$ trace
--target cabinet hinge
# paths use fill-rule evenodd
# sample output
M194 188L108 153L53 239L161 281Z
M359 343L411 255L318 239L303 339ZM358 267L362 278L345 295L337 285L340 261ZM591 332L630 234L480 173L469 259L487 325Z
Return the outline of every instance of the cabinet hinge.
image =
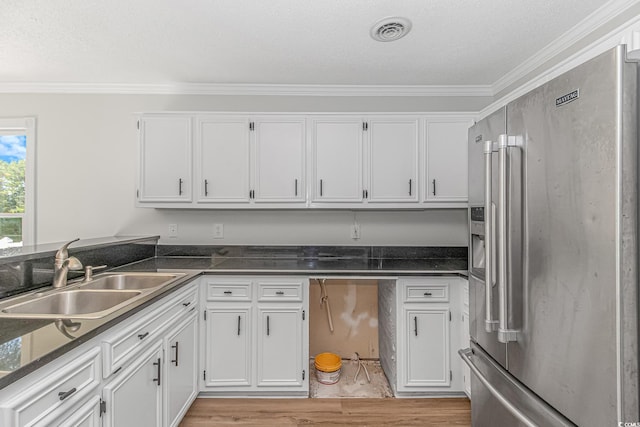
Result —
M302 375L302 380L305 380L306 372L307 371L303 370Z
M363 131L367 131L368 129L368 122L363 122Z
M305 310L303 310L302 313L302 320L305 320Z
M250 122L249 125L249 129L250 131L254 131L255 129L255 124L254 122Z
M101 399L100 402L100 408L99 406L100 413L100 417L102 417L102 414L105 413L106 413L106 403L105 401Z
M203 380L206 381L206 370L204 370L203 373Z

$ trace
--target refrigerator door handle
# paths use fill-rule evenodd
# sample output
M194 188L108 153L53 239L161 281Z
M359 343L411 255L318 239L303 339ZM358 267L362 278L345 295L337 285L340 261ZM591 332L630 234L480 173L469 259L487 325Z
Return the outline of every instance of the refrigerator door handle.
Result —
M499 320L498 335L498 341L505 343L517 341L518 330L508 329L508 317L509 311L507 291L508 263L507 240L507 214L508 192L507 183L508 177L507 173L509 158L508 159L509 139L505 133L499 136L498 146L499 158L499 201L498 216L497 220L498 224L498 281L499 311L498 316Z
M490 333L498 329L498 321L494 319L492 309L493 304L492 299L492 288L495 284L495 210L495 206L492 202L492 154L494 151L494 145L492 141L485 141L484 146L485 168L485 185L484 204L485 220L484 224L485 230L485 258L486 262L485 275L485 330Z
M551 425L559 427L575 427L575 425L525 387L510 379L511 375L495 362L491 361L481 350L469 348L459 350L458 354L470 369L472 373L482 384L509 412L526 426L533 427ZM483 371L487 372L486 376Z

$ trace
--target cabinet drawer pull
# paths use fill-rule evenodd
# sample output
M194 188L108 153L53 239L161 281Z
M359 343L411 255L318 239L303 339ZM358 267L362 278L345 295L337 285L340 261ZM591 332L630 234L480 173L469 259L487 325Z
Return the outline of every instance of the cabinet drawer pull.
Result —
M224 291L224 294L227 295L232 295L232 291Z
M409 179L409 194L411 197L412 193L412 179Z
M240 336L241 328L241 317L239 314L238 318L237 331L237 335Z
M157 385L160 386L161 384L161 359L159 358L156 360L158 361L153 363L154 366L157 366L157 378L155 378L154 377L153 382L157 382Z
M188 307L191 303L192 302L189 302L181 304L185 307Z
M178 365L179 344L179 343L180 342L176 341L175 345L172 345L171 348L175 349L175 359L170 362L175 363L176 368Z
M183 182L183 181L180 177L179 182L179 195L181 196L183 192L182 188Z
M58 395L59 399L62 401L64 400L72 394L76 392L76 388L75 387L70 390L65 392L59 392Z
M286 293L283 291L276 291L276 295L283 295Z
M414 316L414 333L417 338L418 335L418 327L417 316Z
M433 196L436 196L436 179L434 179L432 180L433 186Z
M432 293L430 292L426 292L425 291L424 296L430 296L428 297L432 296Z
M204 182L204 190L205 196L208 196L208 180L205 179Z
M266 324L267 328L267 336L271 335L270 334L270 319L268 315L266 319L267 326Z
M298 179L295 179L295 190L294 195L297 196L298 196Z
M324 180L320 179L320 195L322 198L323 194L323 181Z
M149 332L145 332L144 334L138 334L138 338L141 340L142 340L148 336L149 334Z

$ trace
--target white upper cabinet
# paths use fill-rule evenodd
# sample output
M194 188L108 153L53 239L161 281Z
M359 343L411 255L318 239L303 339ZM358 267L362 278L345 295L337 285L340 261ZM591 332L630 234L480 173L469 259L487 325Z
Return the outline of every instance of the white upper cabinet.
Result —
M426 120L426 174L425 201L466 202L468 198L467 181L467 163L468 129L472 123L468 120Z
M142 116L139 122L140 134L140 168L138 198L139 202L188 202L192 201L191 190L192 171L191 167L192 131L192 121L190 116L172 114Z
M365 194L369 202L415 202L419 201L418 178L419 150L419 119L386 118L368 119L369 157L368 187Z
M304 118L284 118L256 118L252 126L255 165L254 169L252 195L256 202L306 202L305 179L305 123Z
M195 156L197 174L198 202L239 203L249 203L250 191L250 123L247 117L199 117L197 121L197 128Z
M144 207L232 209L296 209L307 208L362 209L444 208L465 207L467 203L467 134L472 115L462 113L422 115L396 114L268 114L195 113L143 113L140 122L140 182L138 190L138 205Z
M313 202L361 202L363 198L363 187L362 183L363 171L363 121L359 118L327 117L312 119L312 126L313 190Z

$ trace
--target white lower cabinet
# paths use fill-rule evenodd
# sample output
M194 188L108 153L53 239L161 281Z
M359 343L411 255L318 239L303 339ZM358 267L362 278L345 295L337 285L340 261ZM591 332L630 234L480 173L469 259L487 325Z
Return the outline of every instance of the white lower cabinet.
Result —
M169 427L177 426L198 393L197 382L198 363L197 340L198 334L197 311L195 310L166 336L164 344L165 354L165 373L164 377L166 382L164 386L166 390L164 403L165 413L165 425Z
M251 307L241 306L242 307L218 308L206 308L204 327L205 331L205 354L203 379L206 387L246 387L251 386L252 337L251 330Z
M154 427L162 425L162 341L157 341L154 345L135 359L129 366L118 373L103 389L103 398L107 409L104 415L104 427Z
M462 308L462 329L461 333L462 341L460 346L462 349L470 347L470 336L469 313L469 289L467 280L464 280L462 300L463 301ZM461 360L458 362L462 364L463 384L463 389L469 398L471 395L471 374L469 366Z
M306 369L303 365L303 350L301 341L303 334L303 307L297 306L295 307L279 307L259 308L259 325L257 333L257 387L279 386L284 387L302 387L306 376Z
M223 277L204 277L201 282L204 305L202 336L204 344L202 354L202 371L201 391L215 395L268 395L273 393L296 396L308 394L308 378L306 365L308 358L308 323L306 317L308 310L308 277Z
M457 277L435 277L414 278L398 280L396 289L398 318L397 327L398 362L397 367L397 395L442 394L458 393L463 391L461 365L458 361L457 351L460 347L459 335L463 324L460 297L462 292L463 280Z

